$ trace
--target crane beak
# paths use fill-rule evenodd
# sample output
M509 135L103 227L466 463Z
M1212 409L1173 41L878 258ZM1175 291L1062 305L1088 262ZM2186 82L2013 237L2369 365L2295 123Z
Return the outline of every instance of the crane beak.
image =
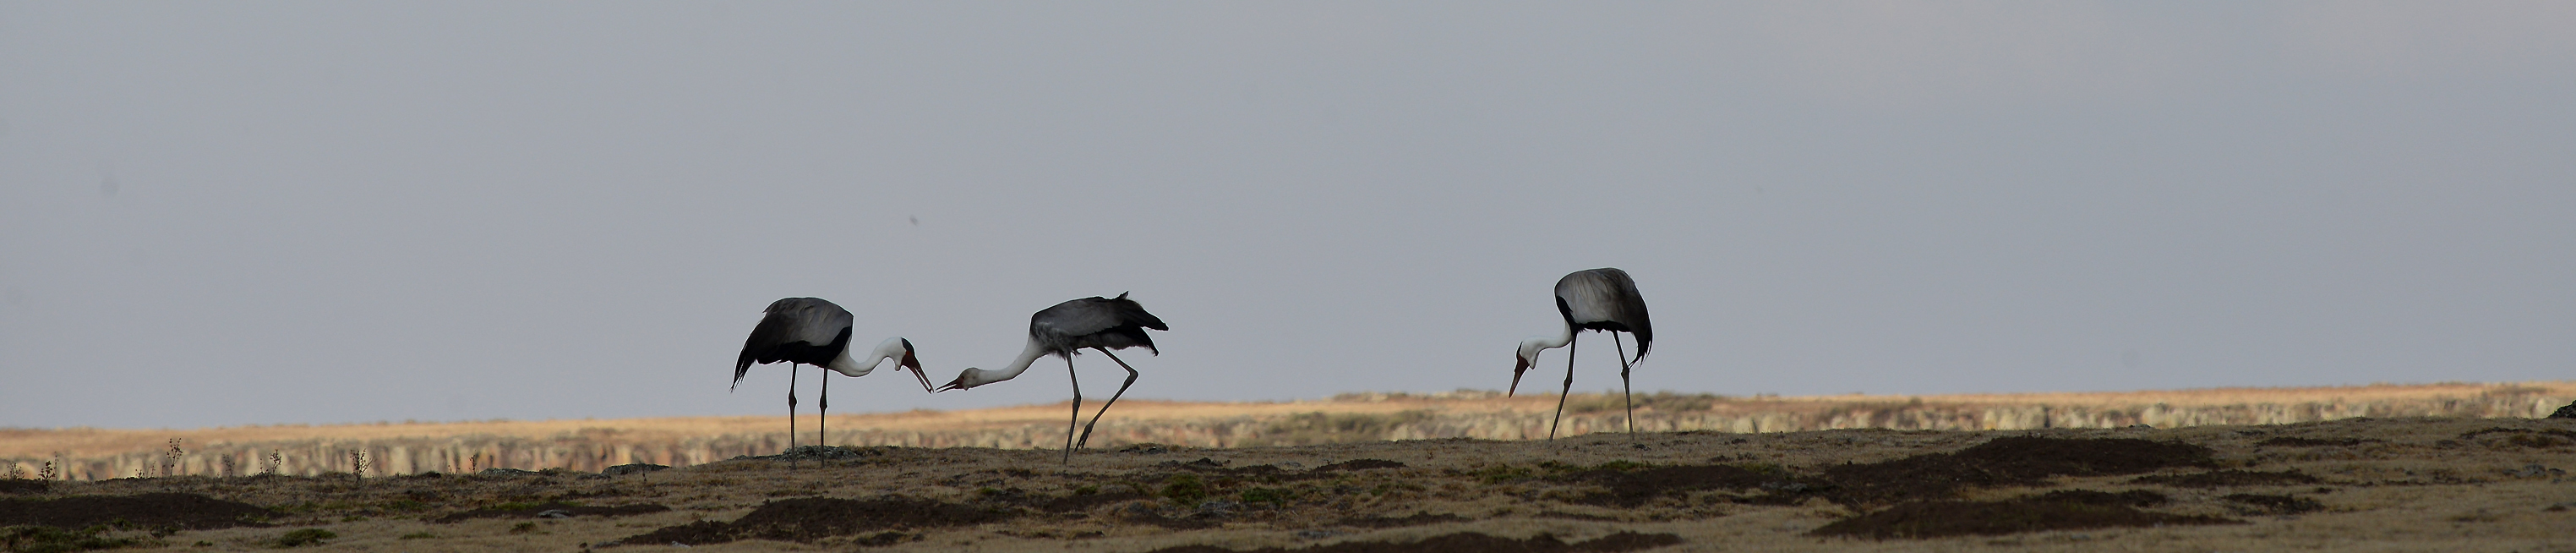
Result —
M899 368L907 368L916 374L917 379L924 387L926 392L935 392L932 384L927 377L926 373L912 351L907 350L899 363Z
M965 374L961 374L957 379L945 385L938 387L933 393L957 390L970 389L965 383L966 378ZM969 371L975 370L970 368Z
M1516 392L1517 384L1527 370L1531 368L1532 364L1529 358L1519 356L1516 352L1515 359L1516 363L1511 386L1507 392L1507 397L1512 397Z

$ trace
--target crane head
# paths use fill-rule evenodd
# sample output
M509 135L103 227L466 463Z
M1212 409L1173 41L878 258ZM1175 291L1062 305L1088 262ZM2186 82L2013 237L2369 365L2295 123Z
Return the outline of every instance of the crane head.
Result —
M954 390L965 390L985 383L982 379L983 370L978 368L968 368L961 372L960 376L951 382L937 388L933 393Z
M902 341L903 352L898 362L899 369L909 369L916 374L917 379L924 387L926 392L935 392L933 387L915 353L913 346L907 339Z

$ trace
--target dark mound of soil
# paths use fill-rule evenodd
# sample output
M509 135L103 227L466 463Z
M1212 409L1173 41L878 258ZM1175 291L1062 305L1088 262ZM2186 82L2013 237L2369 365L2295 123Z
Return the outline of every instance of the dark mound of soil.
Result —
M731 542L735 540L731 524L722 522L708 521L698 521L682 525L665 527L648 533L625 538L614 543L633 545L664 545L669 544L702 545Z
M808 542L825 537L870 534L891 530L970 525L1007 520L1016 513L900 496L888 496L874 499L800 498L769 502L731 523L698 522L670 527L623 539L619 543L644 544L680 543L694 545L730 542L741 539L761 539Z
M1373 469L1406 468L1407 464L1389 460L1364 458L1329 464L1313 469L1314 472L1366 470Z
M667 465L640 463L631 463L603 468L601 474L613 476L629 474L639 474L670 469Z
M2326 439L2299 437L2274 437L2257 442L2257 446L2302 447L2344 446L2353 446L2368 442L2377 442L2381 440L2352 438Z
M49 481L43 480L11 479L0 479L0 493L18 494L23 493L28 494L45 492L49 490Z
M2144 490L2133 490L2116 493L2077 489L2053 491L2037 496L2039 500L2082 503L2093 505L2122 505L2141 508L2161 505L2169 501L2169 497L2156 492Z
M618 516L653 513L669 511L668 507L656 504L642 504L611 507L579 506L558 502L551 502L521 509L478 509L450 514L433 520L437 523L454 523L477 518L540 518L541 514L551 511L561 511L568 516Z
M2198 445L2124 438L2076 439L2033 437L2000 438L1955 452L1918 455L1877 463L1825 467L1825 479L1837 487L1827 497L1848 505L1948 497L1963 488L2039 484L2054 476L2105 476L2143 473L2170 467L2211 467L2211 450Z
M1622 532L1591 540L1570 544L1545 534L1522 540L1497 537L1480 533L1466 532L1431 537L1417 542L1399 543L1375 542L1346 542L1292 549L1274 547L1251 550L1235 550L1205 545L1180 546L1154 550L1150 553L1539 553L1617 553L1680 544L1683 540L1675 534L1644 534Z
M2208 488L2242 486L2290 485L2318 484L2320 479L2295 471L2265 472L2229 469L2201 473L2178 475L2157 475L2143 476L2129 481L2134 484L2151 484L2191 488Z
M736 457L740 459L802 461L845 460L885 454L882 448L853 449L836 446L807 445L795 447L774 455Z
M1385 528L1406 527L1451 522L1464 522L1472 519L1454 514L1431 514L1426 511L1402 517L1369 516L1365 517L1354 517L1342 519L1338 524L1344 526L1371 528Z
M2314 500L2283 495L2232 494L2223 497L2223 499L2249 506L2252 509L2239 509L2246 514L2296 514L2324 509L2322 505Z
M1767 473L1730 465L1686 465L1648 468L1630 471L1599 469L1569 475L1568 479L1601 483L1606 487L1606 491L1590 493L1573 500L1578 503L1627 507L1636 507L1659 497L1713 489L1739 490L1761 488L1776 491L1789 491L1788 496L1807 490L1810 485L1794 482L1785 474Z
M79 528L121 520L144 527L173 527L185 529L210 529L243 526L268 526L260 521L274 515L270 510L245 503L220 500L196 494L170 493L150 493L130 496L74 496L47 500L31 499L0 500L0 526L37 525L64 528Z
M2576 419L2576 403L2570 403L2569 405L2561 407L2545 418L2554 419Z
M2537 448L2549 448L2576 445L2576 430L2560 429L2522 429L2493 427L2464 433L2460 437L2464 439L2471 439L2491 434L2508 434L2500 439L2490 439L2483 442L2491 445L2510 445Z
M1998 535L2036 531L2194 524L2228 524L2241 522L2217 517L2179 515L2141 511L2136 507L2163 503L2162 495L2139 491L2117 494L2085 490L2070 490L2000 501L1919 501L1900 504L1884 510L1838 521L1811 531L1809 535L1877 538L1927 538L1966 535Z

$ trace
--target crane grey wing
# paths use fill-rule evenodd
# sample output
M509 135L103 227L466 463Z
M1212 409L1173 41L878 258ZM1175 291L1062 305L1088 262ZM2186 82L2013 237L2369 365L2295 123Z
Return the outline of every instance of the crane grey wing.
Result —
M1650 350L1653 334L1647 309L1634 281L1626 271L1614 268L1601 268L1570 273L1560 280L1554 291L1570 323L1580 328L1627 331L1634 334L1639 344L1638 359Z
M781 361L792 352L832 344L848 333L855 318L844 309L828 301L817 298L786 298L774 302L764 310L765 315L747 338L743 349L738 357L734 380L737 384L745 375L750 364Z
M1079 343L1065 344L1070 349L1089 347L1105 347L1111 349L1142 347L1152 350L1155 346L1142 329L1168 330L1166 324L1123 293L1115 298L1092 297L1070 300L1036 313L1032 318L1031 331L1033 337L1044 337L1051 341L1073 341Z
M834 303L818 298L788 298L773 303L768 311L771 317L782 317L789 323L782 343L803 342L810 345L819 346L833 343L842 332L854 326L854 318L851 313Z

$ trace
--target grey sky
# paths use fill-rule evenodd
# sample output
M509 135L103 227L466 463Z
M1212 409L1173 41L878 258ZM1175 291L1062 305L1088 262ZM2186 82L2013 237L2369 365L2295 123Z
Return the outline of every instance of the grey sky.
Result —
M909 336L938 380L1015 355L1030 312L1070 298L1131 292L1171 325L1131 396L1202 400L1300 399L1358 390L1501 389L1514 343L1557 325L1547 290L1566 271L1611 265L1631 271L1652 305L1661 343L1636 374L1639 388L1728 393L1925 393L2572 378L2576 331L2576 3L2228 3L1268 3L881 3L0 3L0 426L190 426L255 423L780 413L786 370L767 366L728 394L729 365L762 306L782 296L824 296L858 313L858 341ZM948 409L1063 400L1063 365L1049 360L1016 381L931 397L903 375L836 380L836 412ZM1609 347L1587 341L1577 389L1617 386ZM1103 396L1121 372L1089 355L1083 372ZM1561 379L1561 349L1531 379Z

